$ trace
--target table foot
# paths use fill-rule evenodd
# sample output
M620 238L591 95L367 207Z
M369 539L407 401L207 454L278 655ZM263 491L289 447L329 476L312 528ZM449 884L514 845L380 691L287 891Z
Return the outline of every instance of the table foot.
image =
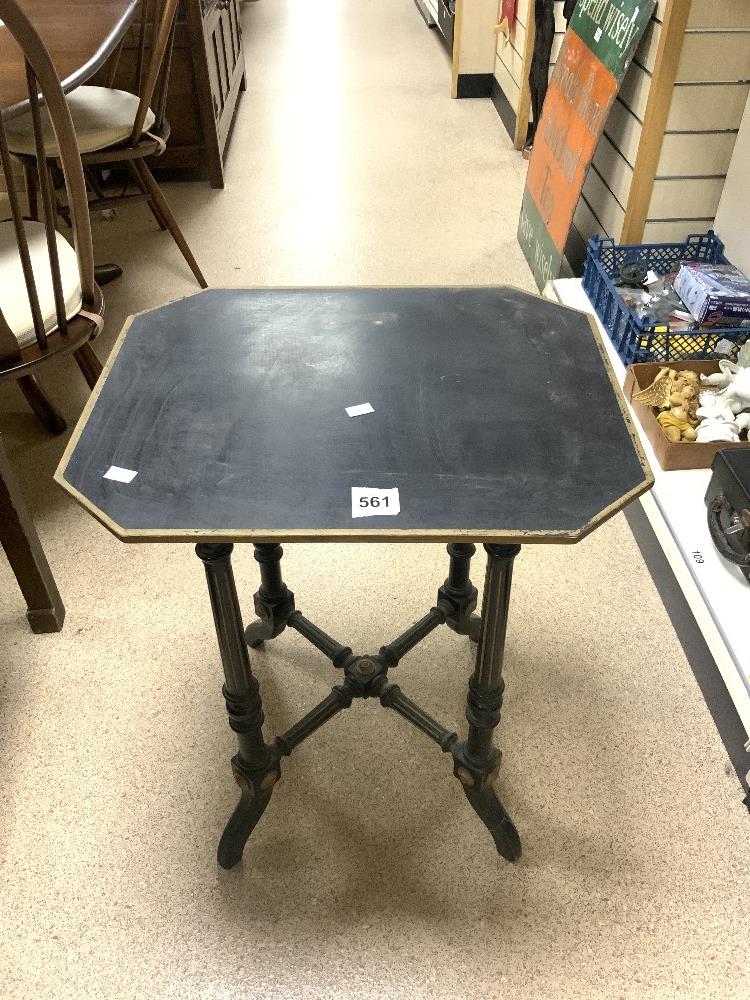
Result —
M261 818L270 801L273 788L281 775L276 763L270 768L254 772L248 769L239 755L232 759L232 766L236 781L241 790L241 797L221 836L217 853L217 859L220 867L229 870L241 861L245 845L255 827Z
M467 799L476 813L488 829L495 843L498 853L508 861L514 862L520 858L522 849L519 835L513 822L494 791L490 786L477 791L464 786L463 789Z
M252 649L258 648L268 639L274 638L273 629L270 623L258 619L246 627L245 632L245 640L248 646Z

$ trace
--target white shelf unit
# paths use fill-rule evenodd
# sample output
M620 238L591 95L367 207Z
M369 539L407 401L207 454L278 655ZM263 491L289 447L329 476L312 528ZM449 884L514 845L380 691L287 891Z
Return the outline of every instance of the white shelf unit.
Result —
M655 486L640 502L717 665L746 733L750 738L750 587L738 567L731 565L718 554L709 535L704 498L710 479L710 470L663 471L645 434L640 433L641 440L655 477ZM590 313L596 320L606 349L621 386L624 382L626 370L578 279L558 279L550 284L545 294L565 305ZM634 425L640 431L638 419L633 413ZM745 749L750 750L750 739Z

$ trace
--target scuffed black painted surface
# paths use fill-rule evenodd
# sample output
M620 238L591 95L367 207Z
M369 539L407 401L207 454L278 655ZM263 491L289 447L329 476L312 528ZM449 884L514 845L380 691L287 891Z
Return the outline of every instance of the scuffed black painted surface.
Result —
M65 470L66 480L124 529L269 530L331 530L355 528L364 533L395 529L575 532L646 479L586 317L538 297L509 288L212 290L136 317ZM400 488L401 513L396 517L351 518L350 487ZM111 464L139 472L130 485L101 478ZM376 412L349 419L343 407L369 401Z

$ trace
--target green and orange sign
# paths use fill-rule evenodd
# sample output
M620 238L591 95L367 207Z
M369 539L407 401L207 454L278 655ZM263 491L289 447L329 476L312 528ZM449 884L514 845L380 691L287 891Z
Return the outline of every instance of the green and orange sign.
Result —
M655 6L655 0L578 0L549 84L540 121L536 129L519 222L518 239L540 289L559 274L565 244L586 174L618 88Z

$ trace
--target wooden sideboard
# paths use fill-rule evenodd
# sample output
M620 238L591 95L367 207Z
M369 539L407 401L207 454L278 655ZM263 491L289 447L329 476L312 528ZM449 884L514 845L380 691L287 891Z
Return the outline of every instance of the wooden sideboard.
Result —
M152 169L197 169L207 176L213 187L224 187L224 156L240 93L245 89L245 69L240 16L240 0L181 0L178 13L167 106L167 118L172 129L166 152L149 162ZM114 85L126 90L133 90L138 23L137 16L124 45ZM104 83L107 71L105 67L94 82Z

